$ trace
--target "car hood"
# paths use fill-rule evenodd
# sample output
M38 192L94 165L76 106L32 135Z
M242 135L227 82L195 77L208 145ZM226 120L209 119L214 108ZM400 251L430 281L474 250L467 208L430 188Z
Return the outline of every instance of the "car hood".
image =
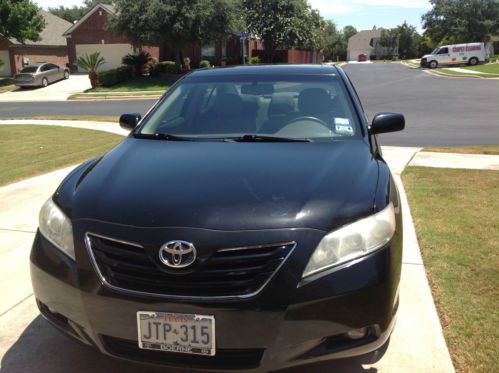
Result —
M378 172L378 166L367 144L360 140L344 140L331 142L293 143L196 142L148 140L129 137L105 156L81 167L70 175L53 198L73 220L88 219L140 227L190 227L223 230L242 230L296 228L312 228L326 231L372 213Z

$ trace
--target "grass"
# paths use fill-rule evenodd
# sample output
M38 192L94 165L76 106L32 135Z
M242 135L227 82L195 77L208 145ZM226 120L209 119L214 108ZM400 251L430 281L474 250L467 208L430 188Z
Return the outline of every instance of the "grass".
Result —
M0 159L7 161L0 163L0 186L10 183L84 161L97 155L104 154L122 140L122 136L99 131L55 126L15 125L0 125Z
M0 93L1 93L13 90L13 89L18 88L12 83L14 83L14 79L9 77L0 77Z
M487 64L483 65L471 66L461 67L464 69L481 72L482 73L499 75L499 63L494 63L496 64Z
M44 115L46 116L39 115L41 116L21 117L14 117L0 118L0 120L67 120L90 121L98 121L118 123L119 119L119 116L109 116L103 115L99 116L95 115Z
M468 146L446 147L427 147L423 149L423 151L436 152L452 153L473 154L499 155L499 145L480 145L478 146Z
M99 87L93 90L86 91L90 93L93 92L123 92L146 91L166 91L174 82L163 79L157 78L144 77L132 79L109 87Z
M408 196L427 273L448 346L457 372L491 373L499 372L499 255L499 194L496 189L499 184L499 171L442 169L415 167L409 167L403 174L403 180Z
M450 75L460 77L470 77L491 78L495 78L499 77L499 74L474 74L464 73L447 68L436 68L438 69L431 70L429 70L437 73L441 73L443 75ZM469 68L467 67L461 67L464 68Z

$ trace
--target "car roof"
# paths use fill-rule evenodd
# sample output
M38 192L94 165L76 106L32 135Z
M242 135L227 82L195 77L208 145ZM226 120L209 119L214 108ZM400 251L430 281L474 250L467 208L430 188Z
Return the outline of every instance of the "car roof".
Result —
M48 64L49 63L33 63L35 64L30 64L23 67L23 68L30 67L40 67L40 66Z
M252 75L323 75L337 75L338 71L336 66L321 64L284 64L280 65L243 65L215 68L208 68L196 70L188 76L194 78L209 76L229 76Z

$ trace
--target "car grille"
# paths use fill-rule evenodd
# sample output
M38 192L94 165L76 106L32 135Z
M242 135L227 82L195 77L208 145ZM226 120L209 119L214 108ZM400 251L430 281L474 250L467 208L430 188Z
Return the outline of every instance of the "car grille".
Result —
M249 297L257 294L270 280L284 262L295 246L295 243L278 244L254 247L247 247L215 250L210 257L191 273L171 273L163 271L151 258L147 250L137 245L95 235L87 234L87 246L96 267L104 282L113 287L136 292L161 295L199 297ZM152 250L152 255L156 255L157 251Z
M170 366L179 366L202 369L230 370L241 369L251 369L259 366L265 349L217 349L215 356L206 356L158 351L146 350L138 348L136 341L132 341L103 335L101 337L107 350L114 355L150 363L162 364Z

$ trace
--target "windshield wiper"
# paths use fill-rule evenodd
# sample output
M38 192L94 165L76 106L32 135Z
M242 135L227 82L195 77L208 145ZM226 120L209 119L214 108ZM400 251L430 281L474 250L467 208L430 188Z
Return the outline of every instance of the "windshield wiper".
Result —
M225 141L244 142L310 142L313 140L302 138L291 138L275 136L255 134L245 134L235 137L229 137L225 138Z
M174 135L166 133L162 133L146 134L138 133L133 136L137 138L152 139L157 140L178 141L197 141L198 139L191 137L189 137Z

